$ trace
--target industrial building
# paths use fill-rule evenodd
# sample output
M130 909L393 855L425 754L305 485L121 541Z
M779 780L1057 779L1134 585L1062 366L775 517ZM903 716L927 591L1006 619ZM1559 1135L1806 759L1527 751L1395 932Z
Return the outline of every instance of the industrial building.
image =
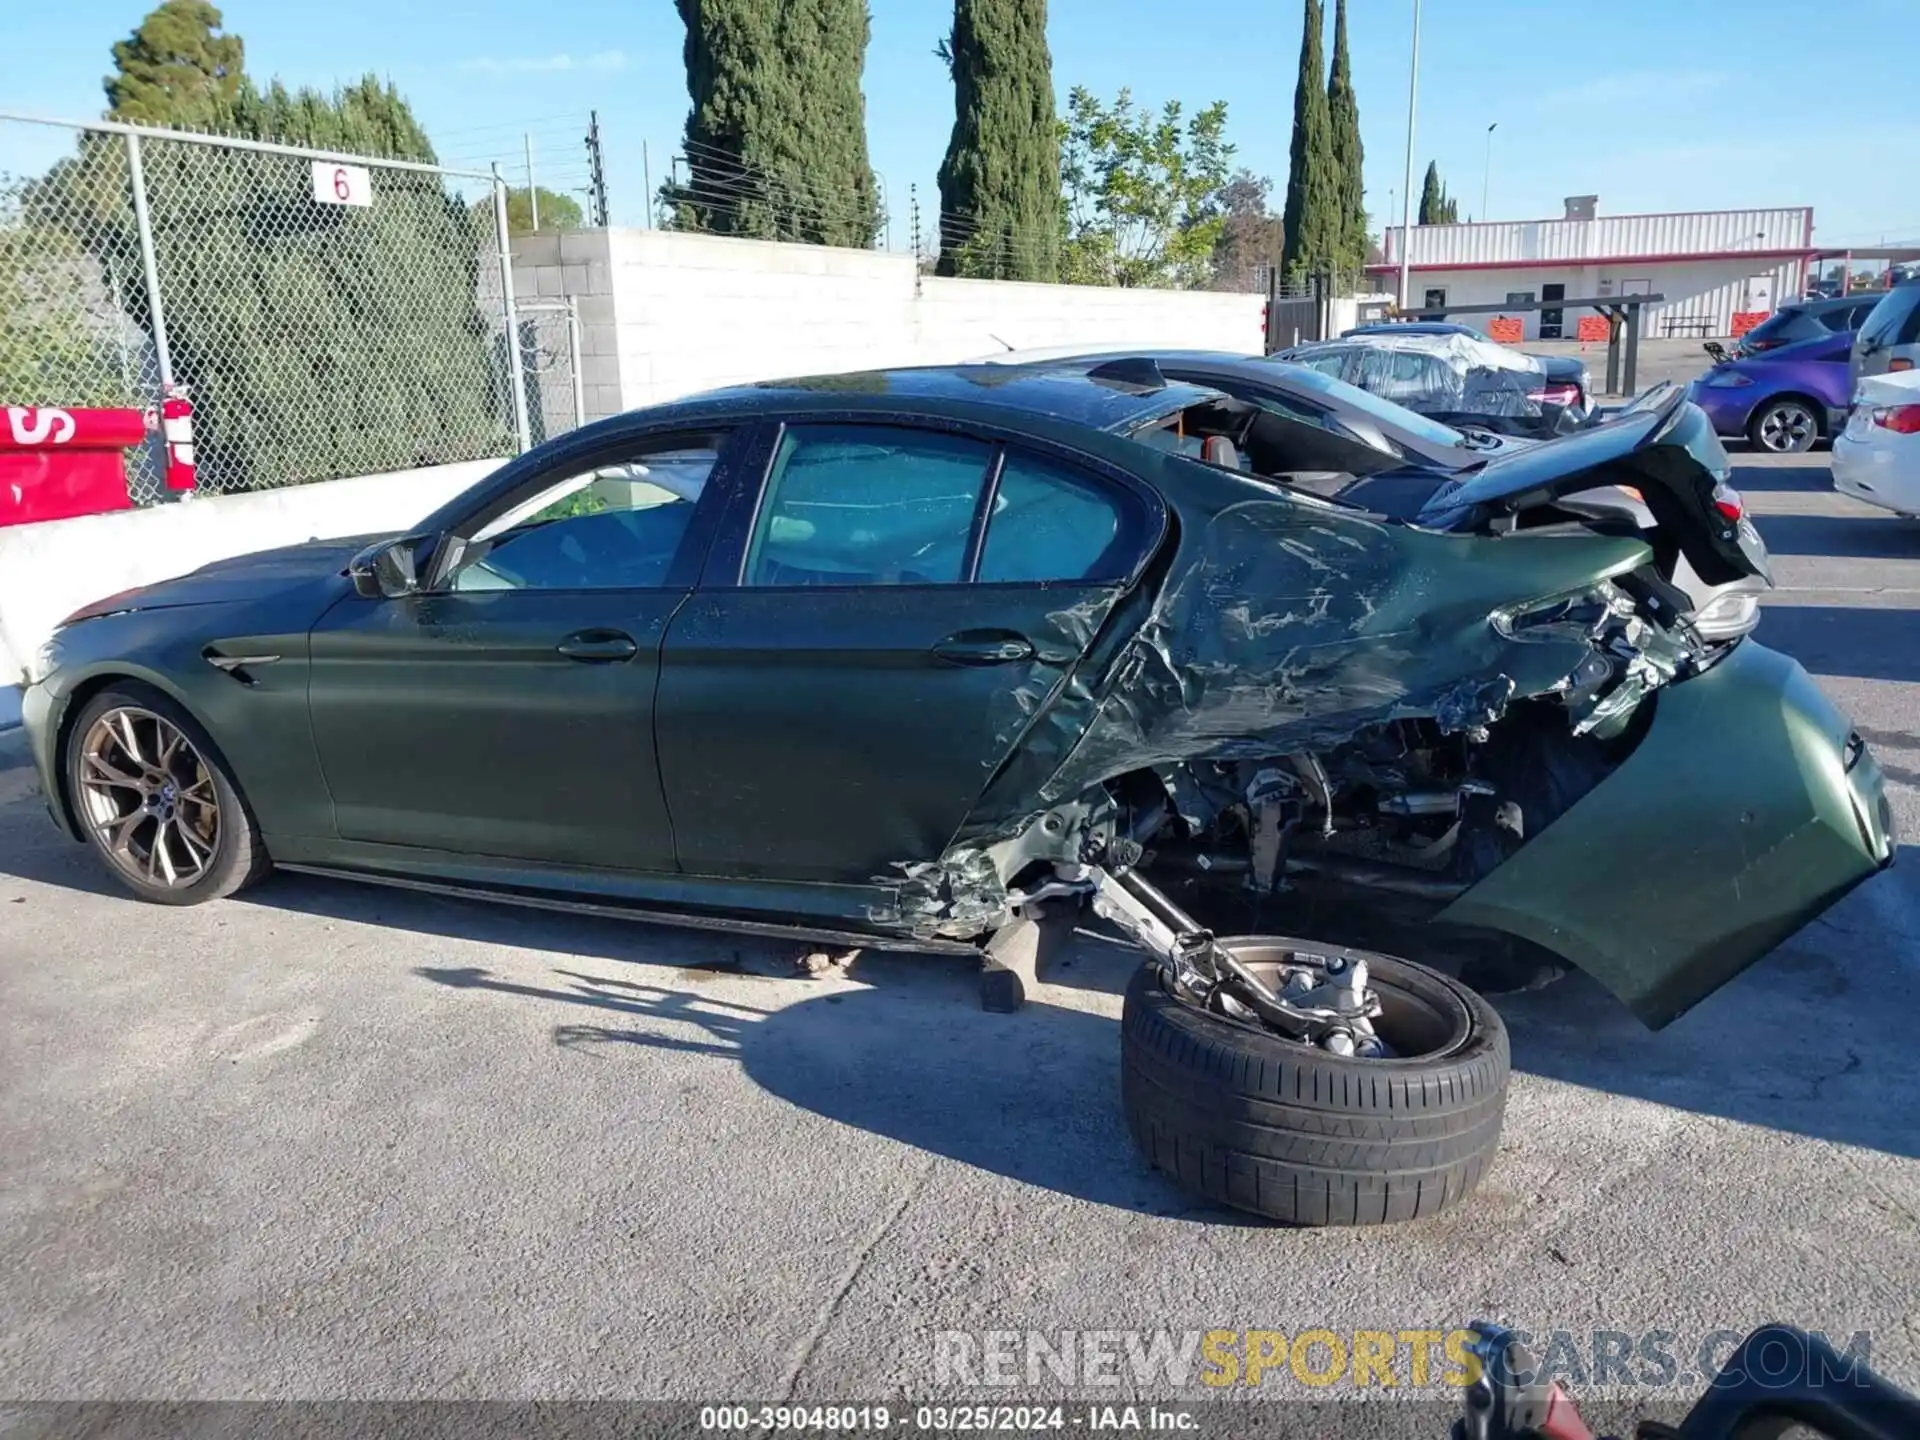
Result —
M1413 226L1407 301L1410 310L1658 293L1664 302L1648 308L1643 321L1645 336L1725 337L1803 292L1813 251L1811 207L1597 216L1597 196L1569 197L1561 219ZM1575 338L1578 322L1590 309L1515 311L1527 339ZM1369 268L1379 290L1397 289L1403 229L1395 225L1384 233L1384 262ZM1490 317L1470 316L1477 329Z

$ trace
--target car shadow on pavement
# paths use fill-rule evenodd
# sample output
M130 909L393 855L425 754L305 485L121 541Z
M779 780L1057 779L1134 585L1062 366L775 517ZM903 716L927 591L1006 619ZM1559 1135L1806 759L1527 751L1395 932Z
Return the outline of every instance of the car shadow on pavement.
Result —
M1833 492L1831 469L1825 464L1764 465L1745 463L1754 452L1743 453L1734 449L1730 456L1735 468L1731 483L1741 492Z
M1815 676L1841 676L1897 682L1920 682L1920 610L1889 607L1800 605L1764 603L1756 637L1761 644L1790 655ZM1916 531L1915 551L1920 556L1920 531Z
M1261 1223L1185 1196L1145 1163L1127 1133L1119 1110L1119 1030L1114 1018L1041 996L1010 1016L977 1008L974 964L956 958L865 952L847 980L775 979L760 1005L725 970L699 974L682 969L671 987L640 977L595 975L592 962L554 969L539 985L509 980L482 970L421 967L414 973L437 986L523 996L547 1012L560 1005L577 1013L550 1025L552 1044L587 1061L634 1062L641 1076L647 1051L689 1052L733 1060L765 1092L812 1114L1013 1180L1099 1205L1214 1225ZM1138 956L1117 954L1073 965L1118 971L1090 978L1095 991L1122 987Z
M1886 512L1872 515L1777 515L1757 514L1752 517L1771 555L1813 556L1840 559L1920 559L1920 524Z
M1920 852L1907 845L1897 863L1665 1029L1652 1033L1596 982L1577 973L1535 992L1497 998L1495 1002L1509 1028L1515 1071L1699 1113L1911 1158L1920 1158L1920 1110L1892 1099L1905 1091L1912 1064L1912 1016L1920 1011Z

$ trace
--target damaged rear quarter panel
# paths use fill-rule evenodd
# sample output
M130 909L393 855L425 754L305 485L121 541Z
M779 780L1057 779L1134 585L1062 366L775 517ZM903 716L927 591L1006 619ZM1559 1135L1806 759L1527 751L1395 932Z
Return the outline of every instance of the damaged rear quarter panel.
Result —
M1427 715L1456 730L1495 719L1508 700L1550 692L1584 659L1590 647L1578 637L1520 640L1503 637L1489 621L1495 611L1579 589L1645 564L1651 553L1640 541L1576 533L1530 532L1495 538L1441 534L1393 524L1172 459L1161 485L1175 501L1184 527L1154 595L1135 598L1132 623L1106 647L1096 646L983 796L959 840L975 844L1016 833L1033 817L1125 773L1183 761L1260 757L1335 744L1373 723Z

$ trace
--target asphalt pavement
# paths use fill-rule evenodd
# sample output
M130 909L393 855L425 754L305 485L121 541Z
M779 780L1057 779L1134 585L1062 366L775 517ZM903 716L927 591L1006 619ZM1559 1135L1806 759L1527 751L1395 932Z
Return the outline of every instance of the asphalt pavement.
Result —
M934 1391L937 1332L1445 1329L1484 1315L1546 1331L1672 1331L1684 1363L1698 1337L1778 1318L1869 1340L1876 1369L1920 1388L1920 1117L1916 1116L1914 1016L1920 1013L1920 855L1877 878L1665 1032L1650 1034L1581 977L1499 1003L1512 1031L1516 1072L1500 1158L1476 1195L1438 1220L1377 1230L1283 1230L1195 1204L1155 1176L1135 1152L1119 1117L1117 1013L1134 955L1089 935L1021 1014L982 1014L967 964L869 954L843 976L801 979L780 947L718 936L506 910L288 876L234 901L180 912L134 904L49 827L22 771L0 769L0 1398L876 1398ZM1835 496L1817 455L1743 463L1739 479L1778 563L1760 639L1800 656L1855 719L1882 761L1904 835L1920 835L1920 527Z

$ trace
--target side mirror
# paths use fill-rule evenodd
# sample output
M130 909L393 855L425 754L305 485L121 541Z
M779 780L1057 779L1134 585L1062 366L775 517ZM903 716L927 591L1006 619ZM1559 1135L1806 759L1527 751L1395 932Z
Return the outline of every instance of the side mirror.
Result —
M348 571L358 595L370 599L395 599L418 593L420 587L416 567L417 556L423 537L410 536L375 544L360 552L349 562Z

